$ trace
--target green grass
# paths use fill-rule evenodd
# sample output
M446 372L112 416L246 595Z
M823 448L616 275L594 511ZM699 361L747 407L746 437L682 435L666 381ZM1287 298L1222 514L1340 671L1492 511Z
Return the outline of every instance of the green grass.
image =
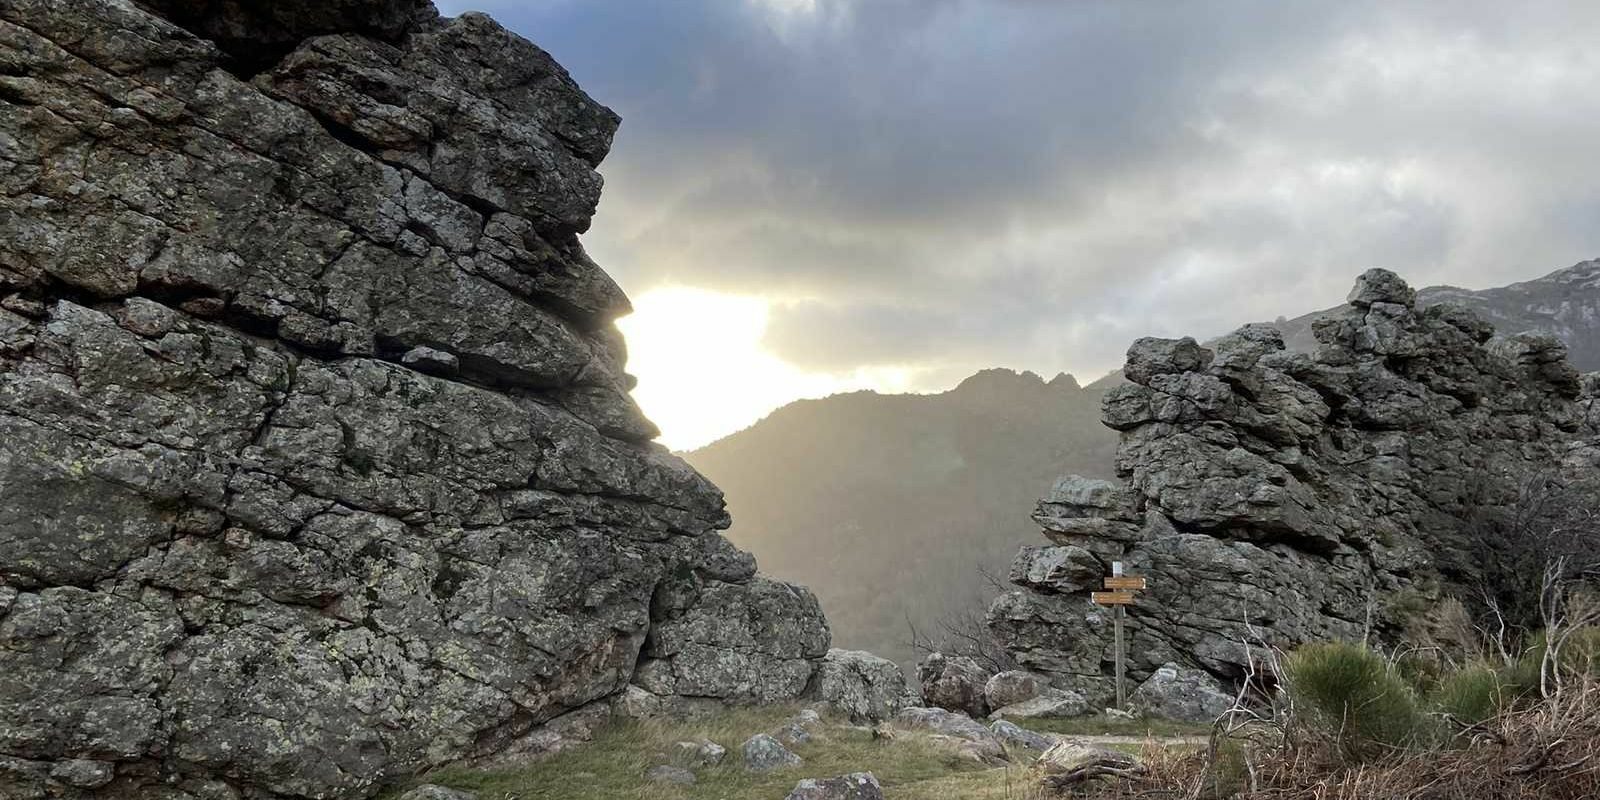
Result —
M1406 747L1427 736L1428 722L1411 687L1380 655L1359 644L1340 642L1327 642L1301 646L1285 662L1289 688L1296 701L1311 712L1311 720L1326 733L1334 737L1347 759L1360 760L1374 756L1389 748Z
M1517 687L1506 683L1499 672L1491 666L1475 664L1467 666L1442 678L1432 693L1431 700L1439 709L1452 715L1458 720L1468 724L1477 723L1491 718L1506 706L1518 691Z
M936 747L925 735L904 731L889 741L874 740L869 730L850 727L833 718L813 732L812 741L790 747L806 761L799 767L755 774L742 769L740 746L750 735L773 730L796 713L798 707L733 709L704 719L675 721L617 721L599 732L594 741L522 768L499 770L446 769L419 780L476 792L483 798L495 800L509 796L524 800L681 800L749 798L783 798L799 779L871 771L885 787L886 796L903 800L942 798L983 799L1021 797L1025 765L992 769L956 757ZM674 742L707 738L729 749L722 766L697 769L697 784L671 787L646 781L643 774L651 767L666 762L665 754ZM1008 781L1016 788L1012 795L1003 793Z
M1211 730L1210 723L1189 723L1163 719L1147 718L1119 719L1096 715L1088 717L1057 719L1035 718L1012 720L1018 724L1032 730L1072 736L1106 735L1148 737L1207 736Z

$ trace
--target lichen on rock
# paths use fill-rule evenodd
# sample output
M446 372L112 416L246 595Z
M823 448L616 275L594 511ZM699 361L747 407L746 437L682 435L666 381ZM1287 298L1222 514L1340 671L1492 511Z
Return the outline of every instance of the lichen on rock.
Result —
M989 611L989 626L1024 668L1048 676L1056 687L1086 691L1097 706L1113 696L1110 614L1087 599L1114 559L1150 582L1128 611L1130 676L1145 682L1164 666L1197 667L1225 680L1239 679L1247 670L1246 642L1285 646L1327 638L1396 638L1429 602L1471 586L1482 565L1467 520L1516 503L1520 477L1590 457L1595 428L1577 372L1567 363L1562 343L1548 336L1495 337L1492 327L1467 308L1445 303L1418 310L1412 290L1392 272L1374 269L1361 276L1344 311L1314 323L1320 347L1314 354L1288 352L1277 329L1250 325L1204 346L1192 340L1139 340L1129 350L1125 384L1107 393L1102 420L1121 434L1115 482L1067 476L1041 501L1035 516L1052 546L1023 548L1010 575L1017 589L998 597Z
M10 0L0 8L0 497L0 794L18 797L362 797L429 766L551 751L578 739L632 683L668 674L660 693L744 702L797 697L828 648L827 626L810 592L765 578L717 532L729 523L719 490L661 447L629 396L622 339L612 323L628 300L582 249L617 116L584 94L546 53L479 14L447 20L415 0L249 3L232 0Z

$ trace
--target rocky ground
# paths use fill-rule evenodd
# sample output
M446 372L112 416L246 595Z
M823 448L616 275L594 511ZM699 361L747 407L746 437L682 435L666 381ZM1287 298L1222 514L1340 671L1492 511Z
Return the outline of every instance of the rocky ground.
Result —
M847 716L825 709L821 715L799 706L722 711L693 718L624 721L598 731L591 745L556 755L534 767L493 770L450 770L419 778L420 783L463 793L457 797L414 787L392 795L407 800L491 800L509 796L553 800L765 798L796 800L1017 800L1032 796L1042 770L1036 766L1044 751L1063 741L1079 744L1093 752L1136 756L1151 748L1194 748L1202 745L1192 736L1172 735L1172 725L1158 722L1086 720L1078 730L1147 728L1157 734L1105 736L1076 732L1068 736L1045 730L1050 720L980 723L958 713L917 710L874 725L852 723ZM772 754L779 748L788 758Z

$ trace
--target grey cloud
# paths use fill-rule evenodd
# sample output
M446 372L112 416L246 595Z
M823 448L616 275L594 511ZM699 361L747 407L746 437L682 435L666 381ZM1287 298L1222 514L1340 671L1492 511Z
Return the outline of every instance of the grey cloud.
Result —
M817 0L814 12L774 12L778 2L594 0L490 7L497 16L552 51L591 93L624 115L590 249L634 293L667 282L809 301L777 306L767 343L795 362L824 369L902 363L945 375L955 363L1091 372L1117 363L1127 339L1147 333L1213 335L1243 321L1293 314L1338 301L1355 273L1373 264L1395 268L1418 283L1494 284L1531 276L1595 255L1600 162L1591 156L1600 126L1600 7L1576 3L1310 3L912 2Z

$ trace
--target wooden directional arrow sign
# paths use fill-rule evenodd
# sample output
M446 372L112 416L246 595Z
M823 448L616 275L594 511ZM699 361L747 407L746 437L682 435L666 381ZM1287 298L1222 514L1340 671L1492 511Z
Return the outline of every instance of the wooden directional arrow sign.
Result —
M1104 592L1091 592L1091 599L1093 603L1101 605L1130 605L1134 603L1135 595L1130 591L1104 591Z
M1146 588L1146 578L1141 576L1137 577L1127 576L1113 576L1104 579L1104 588L1108 590L1142 590Z

